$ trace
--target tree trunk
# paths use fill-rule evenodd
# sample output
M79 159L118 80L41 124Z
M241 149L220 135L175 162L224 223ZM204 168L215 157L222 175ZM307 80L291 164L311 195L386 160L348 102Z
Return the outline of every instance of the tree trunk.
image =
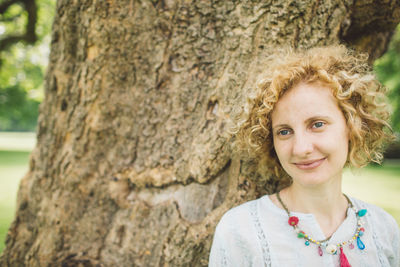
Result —
M40 108L37 145L32 154L29 171L20 183L16 217L9 230L5 249L0 259L0 266L206 266L215 226L222 214L235 205L275 191L279 185L277 180L256 174L250 162L242 161L231 152L226 123L229 117L244 105L248 93L268 56L279 46L307 47L344 42L360 50L372 52L371 61L383 54L400 14L399 2L394 0L358 1L209 1L137 0L77 1L59 0L53 28L49 69L46 81L46 97Z

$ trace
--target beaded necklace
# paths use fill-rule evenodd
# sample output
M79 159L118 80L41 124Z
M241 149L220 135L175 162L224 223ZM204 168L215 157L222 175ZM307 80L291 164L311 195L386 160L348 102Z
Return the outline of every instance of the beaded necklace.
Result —
M319 256L323 255L323 247L326 252L333 255L337 254L338 248L340 251L340 267L351 267L343 251L343 247L347 244L350 249L354 249L354 243L356 239L357 247L361 250L365 249L365 246L360 237L364 234L365 229L362 227L363 223L361 218L367 213L366 209L357 210L347 196L343 194L348 202L348 207L352 209L355 213L357 217L357 224L355 232L351 239L335 244L329 244L330 237L323 240L316 240L314 239L299 228L298 225L299 220L297 216L292 216L286 205L285 205L280 197L279 191L277 194L277 198L280 203L288 215L288 224L293 227L296 233L298 238L302 238L305 239L305 245L308 246L312 243L318 246L318 252Z

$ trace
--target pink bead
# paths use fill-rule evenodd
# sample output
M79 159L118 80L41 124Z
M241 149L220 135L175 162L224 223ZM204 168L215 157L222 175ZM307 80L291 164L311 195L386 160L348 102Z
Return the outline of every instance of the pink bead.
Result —
M323 254L322 248L319 246L318 248L318 252L321 257Z

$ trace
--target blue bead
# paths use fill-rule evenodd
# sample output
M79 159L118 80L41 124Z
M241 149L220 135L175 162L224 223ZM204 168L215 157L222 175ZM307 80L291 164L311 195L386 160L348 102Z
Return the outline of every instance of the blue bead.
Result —
M359 217L363 217L367 212L367 210L366 209L362 209L358 211L357 214Z
M306 246L309 246L310 244L309 240L308 242L307 240L305 243Z
M363 236L364 232L362 231L360 231L359 234L359 236Z
M365 249L365 245L364 244L361 240L360 237L357 237L357 245L360 250L361 250Z

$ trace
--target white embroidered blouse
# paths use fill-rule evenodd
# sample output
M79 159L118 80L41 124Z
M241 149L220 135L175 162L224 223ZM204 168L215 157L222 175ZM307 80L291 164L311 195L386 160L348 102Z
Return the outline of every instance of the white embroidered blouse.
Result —
M209 260L209 267L238 266L242 267L251 266L271 266L275 267L306 266L318 266L335 267L340 266L339 259L339 253L332 255L324 251L323 256L319 255L317 245L312 243L306 246L304 239L298 238L294 230L288 223L288 216L286 212L273 204L267 195L256 200L250 201L232 209L225 213L218 224L215 232ZM374 267L400 267L400 249L399 245L400 239L399 227L393 217L380 208L353 198L350 198L357 210L367 209L367 214L363 217L365 232L361 239L365 246L364 250L359 249L355 239L353 250L346 244L343 250L351 266ZM347 212L347 217L332 236L329 243L337 244L352 238L355 232L357 223L357 217L354 211L349 208ZM299 218L299 228L316 240L322 240L326 239L313 214L290 212Z

